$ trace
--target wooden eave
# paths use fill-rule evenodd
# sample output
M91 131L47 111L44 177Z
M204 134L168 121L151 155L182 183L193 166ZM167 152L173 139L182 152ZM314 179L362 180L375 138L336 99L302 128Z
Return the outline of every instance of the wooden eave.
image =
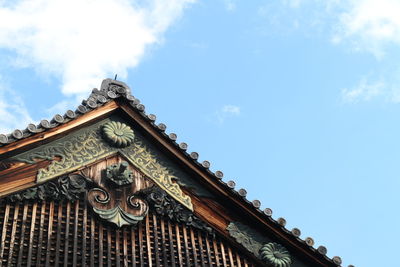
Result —
M113 114L117 113L130 119L133 124L155 145L188 172L194 176L198 182L214 194L226 209L229 205L229 210L236 211L241 220L253 228L268 236L273 236L297 256L306 262L315 266L339 266L339 265L295 235L269 216L265 214L256 206L231 188L205 166L197 161L197 159L186 152L185 146L176 143L173 135L167 135L164 127L154 124L154 118L144 113L144 106L134 101L132 97L121 97L112 99L76 118L53 128L4 145L0 147L0 197L36 185L35 179L23 179L15 183L21 177L17 175L6 183L16 184L11 188L2 183L1 177L10 171L17 170L21 166L12 166L7 169L2 169L1 165L4 160L12 156L53 141ZM211 225L219 232L234 242L229 236L225 230L229 220L229 215L222 213L206 204L203 199L195 196L188 192L192 198L196 215ZM41 168L45 163L35 164L35 169ZM208 216L216 212L215 216Z

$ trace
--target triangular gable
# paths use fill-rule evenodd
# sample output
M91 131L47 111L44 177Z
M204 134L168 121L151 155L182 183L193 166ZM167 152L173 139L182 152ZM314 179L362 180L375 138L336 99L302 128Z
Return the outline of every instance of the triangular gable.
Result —
M234 182L230 181L226 183L222 181L223 175L220 171L214 173L209 170L210 163L205 160L201 163L197 161L198 156L196 152L186 153L187 144L183 143L177 144L175 133L165 134L165 124L155 124L156 116L145 112L145 108L140 101L131 95L129 87L119 81L105 79L100 90L95 89L87 100L83 101L76 111L67 111L64 116L57 115L50 121L43 121L37 126L31 124L24 131L16 130L8 135L0 135L0 196L8 196L53 180L58 177L79 171L94 165L107 158L117 157L127 162L131 168L136 170L148 178L159 188L216 231L254 257L260 264L265 263L275 266L337 266L341 264L340 257L326 258L326 247L313 248L314 243L311 238L299 239L300 231L296 228L289 232L285 227L285 220L280 218L276 221L271 218L271 209L259 210L261 203L257 200L250 202L246 199L246 192L243 188L236 192ZM130 220L121 218L123 212L117 213L113 210L114 214L107 213L100 216L116 219L118 227ZM14 179L15 173L19 173L23 179Z

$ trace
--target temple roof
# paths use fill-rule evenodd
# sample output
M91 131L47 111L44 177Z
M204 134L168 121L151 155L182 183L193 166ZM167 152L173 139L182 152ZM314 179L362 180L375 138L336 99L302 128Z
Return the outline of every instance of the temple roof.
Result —
M80 104L75 111L70 110L66 111L64 115L57 114L50 120L42 120L38 125L30 124L23 130L16 129L12 133L6 134L0 134L0 148L3 147L13 146L13 144L29 137L44 133L52 129L77 119L85 114L97 109L114 100L125 102L134 110L154 129L168 142L179 150L182 155L196 165L196 167L213 179L214 182L218 183L229 196L243 203L243 205L252 211L267 224L274 228L280 235L296 243L301 248L306 250L327 264L327 266L340 266L342 262L341 258L337 256L330 258L326 256L327 252L326 247L322 246L314 247L314 241L311 237L301 238L301 232L298 228L288 229L285 226L287 221L283 218L274 219L270 208L261 209L261 202L258 200L249 201L246 197L247 193L246 189L235 189L235 182L231 180L227 182L223 182L223 172L218 170L214 172L210 170L211 163L205 160L201 162L198 161L199 155L197 152L187 152L188 146L186 143L177 141L177 136L174 132L166 133L167 126L163 123L156 123L156 115L146 113L144 105L136 98L131 94L131 90L125 83L110 79L104 79L100 89L93 89L89 97Z

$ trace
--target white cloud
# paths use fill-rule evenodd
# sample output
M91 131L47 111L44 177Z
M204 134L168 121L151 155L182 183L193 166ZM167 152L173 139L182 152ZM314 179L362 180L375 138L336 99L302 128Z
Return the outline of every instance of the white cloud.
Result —
M2 0L0 4L0 48L4 48L14 51L17 56L13 64L23 67L31 67L43 75L53 75L62 79L62 93L69 95L87 93L92 87L96 87L103 78L118 73L119 77L126 77L128 68L137 66L148 46L162 42L162 35L172 23L179 17L186 6L196 0L151 0L145 1L111 0L21 0L15 3L6 5Z
M240 113L240 108L239 106L231 105L225 105L224 107L223 105L222 112L225 114L239 115Z
M381 78L377 79L361 79L355 87L342 89L341 94L343 102L354 103L378 98L389 102L400 103L400 92L399 65L392 64L398 57L393 48L400 48L400 0L281 0L271 5L271 1L259 7L258 15L268 20L273 29L278 29L278 34L286 34L292 30L300 31L310 38L321 37L331 39L332 43L341 45L346 49L353 51L361 51L373 54L380 63L370 73Z
M12 91L3 86L0 85L0 133L9 133L18 128L25 127L30 123L34 122L34 121L29 114L21 98Z
M355 50L366 50L373 53L378 58L382 57L385 52L385 45L392 44L400 45L400 1L394 0L348 0L346 1L341 1L343 11L340 13L335 33L332 39L335 43L350 42Z
M287 5L292 8L296 8L300 7L303 2L303 0L282 0L283 4Z
M67 110L72 109L70 110L75 110L79 103L83 99L74 98L70 99L64 100L55 104L49 108L48 108L45 110L49 118L53 117L56 114L64 114Z
M299 24L304 26L304 32L308 32L313 31L314 36L317 32L328 33L333 43L350 45L351 49L358 51L367 51L372 53L378 58L382 58L385 54L386 50L386 46L391 44L400 45L400 0L290 0L280 0L278 5L264 5L259 8L259 14L268 17L273 16L275 24L281 25L291 28L292 24L286 22L290 22L294 19L298 20Z
M371 71L375 76L380 75L380 79L361 79L356 87L342 89L341 94L343 102L352 103L370 100L374 98L396 103L400 103L399 74L399 67L392 64L399 57L395 49L400 47L400 0L281 0L278 5L264 5L259 10L259 15L268 18L272 16L274 19L271 23L279 29L279 33L286 33L288 28L298 31L311 38L319 34L324 38L330 38L333 43L351 51L372 53L379 62L377 66Z
M384 82L382 81L373 82L373 83L367 81L365 77L361 79L356 87L349 89L346 88L342 89L342 98L344 102L349 103L355 103L363 101L368 101L375 97L386 94L385 90L386 86Z
M216 116L219 123L223 123L228 117L235 117L240 115L241 114L241 110L239 106L231 105L224 105L221 109L216 112Z
M234 11L236 8L236 4L234 0L223 0L224 2L225 7L227 11Z

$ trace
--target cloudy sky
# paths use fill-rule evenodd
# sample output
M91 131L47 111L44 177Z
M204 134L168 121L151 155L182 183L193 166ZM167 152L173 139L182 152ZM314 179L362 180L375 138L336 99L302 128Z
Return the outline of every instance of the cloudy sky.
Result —
M260 199L263 207L273 208L274 217L286 217L289 228L296 227L302 229L302 237L313 236L317 245L327 246L329 256L341 255L345 266L395 266L393 259L398 252L396 240L400 237L400 216L398 212L400 178L400 0L261 0L257 1L223 0L137 0L24 0L14 1L0 0L0 133L7 133L17 128L24 129L28 123L48 119L73 107L106 77L117 77L131 86L133 94L145 104L149 113L155 113L159 121L168 124L168 130L178 134L178 141L188 142L190 151L199 151L202 160L212 161L212 170L222 170L227 180L235 180L239 187L247 188L249 199Z

